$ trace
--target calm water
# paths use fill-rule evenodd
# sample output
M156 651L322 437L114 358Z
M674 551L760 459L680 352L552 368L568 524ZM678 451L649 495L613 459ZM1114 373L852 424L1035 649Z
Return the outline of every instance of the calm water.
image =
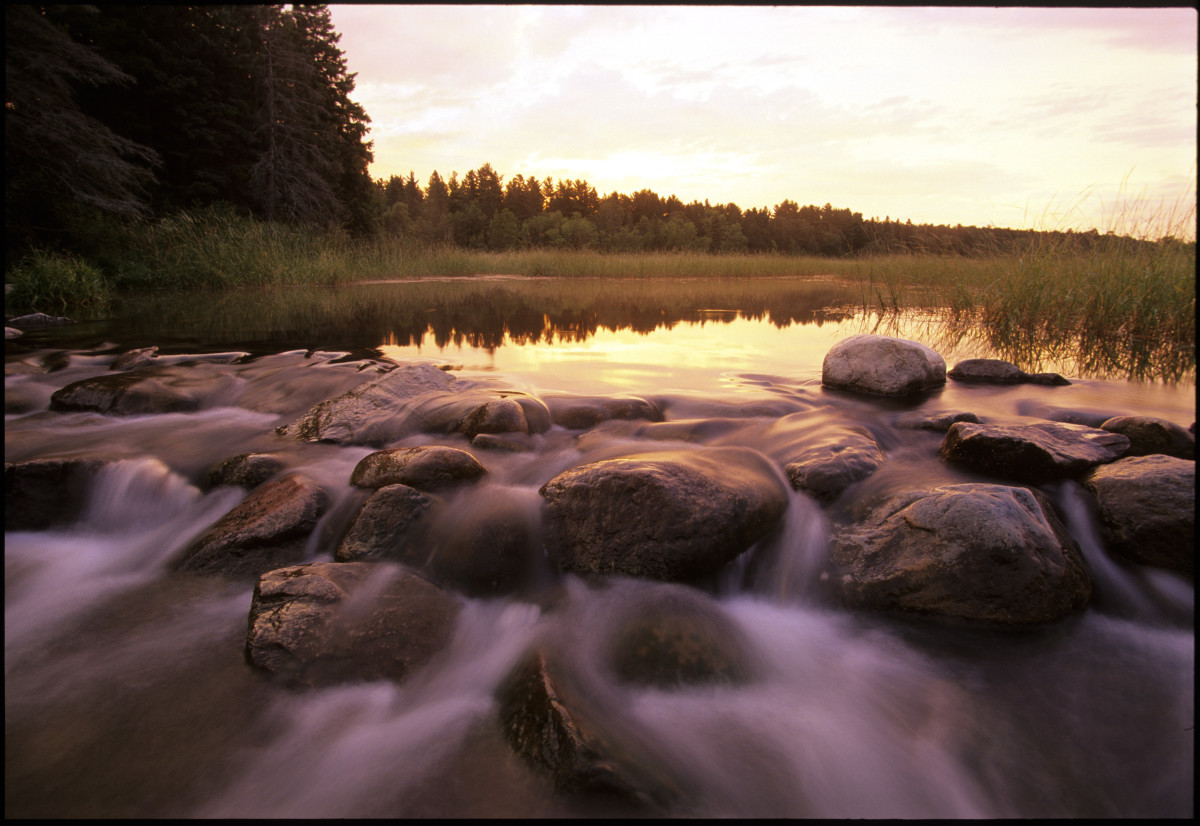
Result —
M274 452L325 486L337 503L351 496L349 473L370 448L286 443L273 428L362 381L361 364L379 358L451 364L460 381L536 393L635 394L659 403L670 427L613 421L584 434L553 427L526 453L473 452L489 470L487 481L457 503L460 515L492 498L538 511L537 487L564 469L591 459L678 444L749 446L776 461L832 425L861 423L873 432L888 458L884 468L827 509L794 493L782 530L736 561L713 588L721 609L746 633L764 676L745 687L662 691L619 684L591 667L613 707L613 725L637 732L649 754L700 791L669 814L686 816L971 817L1190 816L1193 804L1194 586L1168 573L1115 565L1103 552L1085 494L1074 482L1047 487L1088 559L1097 590L1096 605L1078 618L1038 631L999 633L901 622L839 610L820 600L815 575L830 538L864 495L968 478L936 461L941 435L899 428L896 421L913 413L967 409L988 420L1020 421L1068 410L1094 415L1144 413L1189 426L1195 419L1195 386L1078 375L1069 359L1021 366L1063 372L1071 386L973 387L953 384L917 402L872 402L820 389L821 359L835 341L857 332L884 332L926 342L953 364L960 358L995 355L984 338L951 334L921 312L891 321L855 310L859 295L828 281L562 283L498 278L484 282L453 280L145 301L100 318L6 342L6 462L58 455L120 459L103 472L78 523L48 531L5 533L6 816L185 817L590 816L607 809L562 795L510 753L499 734L493 690L531 642L545 633L573 634L575 655L588 667L600 632L639 593L637 581L598 590L567 577L568 610L552 614L516 599L467 599L447 655L405 684L370 683L299 692L284 689L245 666L242 653L252 586L167 573L182 547L247 495L240 489L205 490L201 482L211 464L249 450ZM49 395L72 381L105 373L117 353L153 343L163 357L240 351L246 358L214 367L229 380L197 413L126 417L48 412ZM464 437L419 435L396 444L438 443L467 447ZM311 543L313 559L330 559L336 537Z

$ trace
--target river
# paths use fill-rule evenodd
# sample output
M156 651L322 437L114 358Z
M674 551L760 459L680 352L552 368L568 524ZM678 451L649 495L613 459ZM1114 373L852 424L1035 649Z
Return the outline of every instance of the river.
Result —
M957 384L906 402L864 399L821 388L821 358L834 343L856 332L884 332L928 343L952 366L960 358L996 355L981 338L950 338L934 314L874 319L837 285L812 281L662 285L492 278L144 300L6 341L5 462L47 457L102 457L110 462L89 490L82 515L68 526L5 533L5 808L7 817L579 817L628 814L608 802L561 793L508 749L497 724L496 688L533 641L549 629L574 639L574 657L594 666L597 634L635 598L642 583L619 579L604 589L566 575L567 612L516 598L458 596L463 607L448 650L412 679L293 690L248 666L243 655L253 585L170 570L182 547L248 495L244 489L204 485L209 467L248 450L274 453L322 485L337 505L353 495L349 474L372 447L296 442L274 432L315 404L362 382L361 368L384 360L433 362L463 381L537 394L635 395L655 402L677 429L663 436L634 421L607 421L584 433L555 426L519 453L471 449L489 473L471 496L516 501L536 519L539 487L563 469L599 457L686 440L689 445L740 445L777 459L778 418L798 422L793 437L852 422L868 428L885 452L885 466L829 506L793 491L782 527L733 563L710 588L722 611L746 635L760 677L746 685L668 689L627 686L590 667L616 719L695 792L665 812L670 816L871 818L1191 817L1194 786L1194 587L1174 573L1116 563L1106 555L1086 492L1076 481L1044 486L1087 560L1096 596L1084 614L1046 627L1019 631L986 630L849 611L820 598L816 572L834 533L868 492L970 479L936 459L942 434L902 427L905 417L965 409L988 421L1029 421L1062 412L1151 415L1188 427L1195 418L1195 382L1079 374L1063 361L1021 367L1062 371L1070 386ZM150 344L179 370L195 369L197 356L225 382L197 411L127 416L49 411L50 394L72 382L106 373L117 354ZM441 444L469 448L462 434L415 434L394 445ZM309 558L332 559L334 530L314 530Z

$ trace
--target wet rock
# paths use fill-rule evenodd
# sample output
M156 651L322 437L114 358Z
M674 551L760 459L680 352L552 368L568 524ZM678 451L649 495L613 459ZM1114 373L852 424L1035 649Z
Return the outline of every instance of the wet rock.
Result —
M1098 428L1107 420L1117 415L1109 411L1068 408L1029 401L1022 401L1017 404L1017 412L1023 416L1034 417L1062 423L1083 425L1089 427Z
M1080 552L1045 497L1029 489L987 484L959 484L912 492L893 498L875 510L864 522L833 534L831 545L831 568L825 578L846 603L855 607L1015 626L1055 622L1083 609L1091 599L1091 583Z
M4 518L6 531L40 530L72 522L81 514L93 479L105 462L96 459L64 458L47 458L5 464L5 499Z
M946 368L943 358L930 348L917 342L891 337L869 334L860 334L848 338L836 344L825 356L822 369L822 384L829 388L876 395L902 396L930 389L944 384L946 380Z
M401 366L350 390L338 397L319 403L290 424L277 429L281 435L305 441L326 441L341 444L382 444L423 428L423 422L414 420L413 410L420 397L448 392L456 379L437 367L427 363L415 363Z
M591 428L605 421L614 419L625 420L642 419L654 422L663 422L663 414L657 405L643 398L631 396L586 396L557 394L543 398L552 416L553 423L565 428L583 430Z
M214 466L209 472L207 480L209 487L226 486L239 486L252 489L257 487L286 468L286 464L275 455L260 453L244 453L227 459Z
M927 430L945 433L955 423L962 422L979 424L980 420L976 414L969 412L943 412L926 415L908 415L900 417L896 422L896 427L908 429Z
M663 688L710 684L740 684L748 682L754 674L749 642L742 631L729 619L716 601L699 591L682 585L656 584L639 595L639 600L625 613L608 644L607 661L617 678L625 683Z
M477 479L486 473L486 469L467 451L446 446L427 445L414 447L387 449L370 454L359 462L352 473L350 484L365 488L377 488L389 485L402 484L421 490L430 491Z
M1039 422L1025 425L1001 425L958 423L950 426L939 452L940 457L949 463L988 475L1033 484L1076 477L1096 466L1120 458L1129 447L1129 440L1122 435L1081 425L1056 422Z
M130 415L193 411L205 406L231 402L238 384L235 377L213 365L193 364L181 367L153 366L114 375L103 375L75 382L53 393L50 408L56 411L90 411L115 415Z
M564 571L591 574L616 574L664 580L688 581L712 573L756 543L774 527L787 507L787 493L767 461L760 454L745 448L714 448L702 451L662 451L599 461L567 470L546 483L540 491L546 502L552 557Z
M362 504L351 526L341 540L335 552L335 560L339 562L388 560L404 562L416 566L422 564L428 552L414 547L415 528L435 504L432 498L404 484L390 484L377 489Z
M643 809L656 810L686 797L681 783L632 736L615 725L611 713L552 646L542 644L534 647L517 665L496 690L500 722L505 739L514 752L534 768L550 777L559 793L611 798Z
M1052 372L1040 372L1036 373L1027 373L1023 374L1023 381L1027 383L1048 386L1067 386L1072 383L1060 374Z
M260 577L255 587L249 617L246 652L249 663L302 686L324 686L352 680L404 680L446 647L452 637L460 608L458 600L425 579L401 567L382 563L335 563L317 562L269 571Z
M1159 454L1185 459L1194 459L1194 435L1180 426L1165 420L1148 416L1119 416L1108 419L1100 425L1101 429L1126 436L1130 441L1130 447L1125 456L1143 456Z
M517 401L510 399L498 399L486 403L477 408L459 423L457 429L470 439L481 433L489 434L506 433L530 433L530 427L523 408Z
M22 329L33 329L74 324L74 320L64 317L55 317L39 312L32 313L7 319L6 326Z
M811 445L785 465L785 471L793 488L806 493L823 502L830 502L852 484L872 474L882 466L884 458L878 445L866 427L844 427L829 435L824 443Z
M1016 384L1021 382L1025 374L1020 368L1010 362L1004 360L977 358L958 362L947 374L948 378L965 383Z
M130 350L118 356L110 366L110 371L129 371L148 366L154 359L159 349L156 345L147 347Z
M245 500L219 520L186 548L176 566L177 570L239 578L259 575L267 570L302 560L307 539L330 500L320 486L300 474L290 474L260 486Z
M13 327L5 326L4 331L4 338L7 340L17 338L23 335L23 331Z
M520 434L502 434L480 433L471 438L470 446L490 451L515 453L529 451L533 445Z
M1126 457L1094 470L1083 481L1095 495L1098 504L1102 535L1109 552L1127 561L1164 568L1190 576L1194 576L1195 538L1194 532L1195 506L1195 461L1162 455Z

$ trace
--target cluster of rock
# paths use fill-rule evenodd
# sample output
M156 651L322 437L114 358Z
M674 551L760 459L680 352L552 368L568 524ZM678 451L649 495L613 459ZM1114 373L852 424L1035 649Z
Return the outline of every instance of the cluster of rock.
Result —
M733 684L754 679L754 665L737 629L714 602L696 587L773 533L789 505L789 486L827 505L884 465L885 453L868 428L848 423L808 438L801 420L779 422L780 433L802 433L782 464L742 446L657 449L570 467L542 484L538 509L490 492L485 505L448 516L448 494L486 479L488 470L471 451L447 446L384 447L414 433L460 433L474 449L521 450L554 426L581 431L613 418L669 424L654 402L635 397L534 396L469 387L434 365L400 365L314 407L276 432L283 438L379 448L357 463L349 482L363 493L334 543L333 562L312 562L315 534L331 503L321 486L267 453L233 457L213 469L208 483L248 487L250 495L182 551L177 570L255 579L246 648L249 663L307 686L353 679L402 679L438 653L453 634L462 595L510 594L563 573L646 581L645 597L611 633L606 662L617 681L668 688L706 683ZM835 530L823 579L831 596L855 608L1009 627L1055 622L1087 607L1093 587L1082 554L1038 484L1076 479L1094 494L1108 551L1126 561L1194 574L1194 438L1178 425L1146 417L1116 417L1094 427L1067 422L988 424L967 411L898 420L898 425L944 432L939 458L981 480L905 491L875 503L853 524ZM682 794L678 780L656 770L651 746L607 726L604 699L595 697L565 643L542 640L528 652L497 692L502 727L512 747L566 790L611 793L642 803L662 803ZM920 344L881 336L857 336L835 345L824 361L823 384L834 391L887 397L927 393L948 380L1061 384L1061 376L1026 374L1006 362L971 360L948 372L939 354ZM54 410L88 409L114 414L191 409L205 400L146 350L127 359L128 372L79 381L53 394ZM47 459L6 465L6 530L34 530L75 517L70 505L98 467L95 461Z

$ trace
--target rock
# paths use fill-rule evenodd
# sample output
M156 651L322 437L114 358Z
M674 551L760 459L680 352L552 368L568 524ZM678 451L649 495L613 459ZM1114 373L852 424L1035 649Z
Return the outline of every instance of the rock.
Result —
M413 407L422 396L447 392L456 380L448 373L428 363L415 363L401 366L350 390L338 397L319 403L290 424L277 429L281 435L305 441L324 441L342 444L384 444L420 428L420 422L410 422Z
M979 424L980 420L976 414L969 412L943 412L926 415L911 415L903 416L896 421L896 427L909 429L928 430L945 433L954 423L963 422Z
M430 491L477 479L486 473L486 469L467 451L446 446L427 445L414 447L387 449L370 454L359 462L352 473L350 484L365 488L377 488L389 485L402 484L421 490Z
M852 484L874 473L884 462L883 454L869 431L861 427L842 427L824 443L812 445L785 466L785 471L793 488L806 493L823 502L830 502Z
M584 396L564 394L543 397L555 424L568 429L589 429L604 421L615 419L625 420L642 419L654 422L663 422L663 415L658 406L643 398L631 396Z
M1118 416L1106 420L1100 425L1101 429L1126 436L1130 441L1130 447L1125 456L1143 456L1155 454L1161 454L1184 459L1194 459L1194 435L1178 425L1162 419L1146 416Z
M446 647L453 635L460 606L453 597L425 579L399 566L380 563L339 563L317 562L269 571L260 577L255 587L249 617L245 656L251 665L277 674L293 683L308 686L324 686L352 680L404 680Z
M827 579L845 602L854 607L1014 626L1055 622L1083 609L1091 599L1091 585L1082 556L1045 497L1029 489L987 484L957 484L903 494L884 503L862 523L833 534Z
M4 338L7 340L17 338L23 335L23 331L13 327L5 326L4 331Z
M515 753L535 769L548 775L559 793L593 795L617 800L645 810L669 806L686 796L684 787L633 733L616 726L609 708L551 646L537 644L517 665L496 689L500 723L506 741Z
M210 488L224 485L237 486L253 489L284 470L287 466L282 460L272 454L254 453L244 453L224 460L209 471L207 481Z
M156 365L113 375L103 375L75 382L53 393L50 408L56 411L89 411L117 415L131 415L194 411L206 406L229 402L237 391L237 379L217 366L199 363L178 367Z
M459 423L457 429L471 439L478 434L517 433L527 434L531 431L522 406L516 400L504 398L491 401L477 408Z
M547 482L540 491L546 502L552 557L564 571L591 574L618 574L655 579L685 581L711 574L756 543L774 527L787 507L787 494L773 467L759 454L746 448L712 448L701 451L664 451L604 460L569 469Z
M639 599L622 617L607 646L607 663L620 681L630 684L666 688L710 684L742 684L750 681L755 671L750 654L750 643L741 630L730 620L716 601L696 589L681 585L656 583L639 595Z
M1164 568L1190 576L1194 576L1195 462L1190 460L1158 454L1125 458L1094 470L1084 480L1084 484L1095 494L1098 505L1102 536L1110 553L1131 562Z
M833 389L879 395L902 396L930 389L944 384L946 380L946 368L943 358L930 348L917 342L891 337L869 334L860 334L848 338L836 344L825 356L822 369L822 384Z
M1027 373L1023 374L1023 381L1026 383L1049 386L1066 386L1072 383L1060 374L1051 372L1040 372L1038 373Z
M1098 429L1103 422L1118 415L1110 411L1077 409L1044 404L1029 400L1024 400L1017 403L1017 413L1023 416L1070 424L1077 424Z
M947 373L947 377L956 381L967 383L1011 384L1016 384L1023 381L1024 373L1020 368L1010 362L997 359L976 358L960 361Z
M96 459L64 458L46 458L5 464L5 499L4 518L6 531L40 530L73 522L80 516L84 508L92 480L105 462Z
M117 357L110 367L110 371L130 371L147 366L154 360L159 348L155 345L128 351Z
M1081 475L1097 465L1117 459L1129 448L1129 440L1122 435L1081 425L1055 422L1040 422L1024 425L1003 425L956 423L949 428L938 455L949 463L988 475L1033 484L1069 478Z
M190 544L176 564L177 570L208 574L213 573L233 578L257 576L267 570L299 561L302 557L308 537L330 502L321 486L298 474L290 474L263 485Z
M414 527L422 521L435 503L430 497L404 484L390 484L377 489L363 502L351 526L343 537L335 552L335 560L339 562L389 560L407 563L415 567L423 564L428 555L427 549L414 548Z
M22 329L33 329L74 324L72 319L64 317L55 317L39 312L11 318L6 321L6 326Z
M525 452L531 449L531 443L518 434L501 434L479 433L471 439L470 446L490 451L515 453L516 452Z

